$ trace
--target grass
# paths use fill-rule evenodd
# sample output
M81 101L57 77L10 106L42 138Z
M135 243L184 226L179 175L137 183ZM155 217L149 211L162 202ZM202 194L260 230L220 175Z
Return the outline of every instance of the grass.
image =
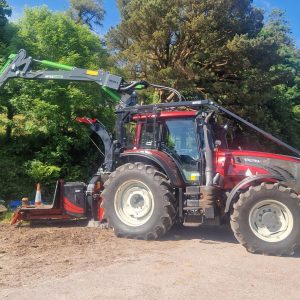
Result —
M12 218L13 213L12 211L9 211L5 212L1 214L0 215L0 223L2 223L6 224L10 223L11 218Z

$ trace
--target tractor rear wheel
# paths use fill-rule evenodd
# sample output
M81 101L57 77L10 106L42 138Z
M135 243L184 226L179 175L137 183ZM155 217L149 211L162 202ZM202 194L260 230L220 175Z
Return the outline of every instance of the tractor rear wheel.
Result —
M290 255L294 253L294 250L299 243L300 233L300 199L295 192L278 183L272 184L263 183L255 187L250 187L245 193L241 194L239 199L234 205L234 210L231 216L231 227L237 240L250 252L255 253L259 253L267 255Z
M155 168L151 166L140 163L128 163L115 170L104 184L105 188L102 195L103 199L103 205L105 212L105 217L108 221L109 226L113 228L116 235L122 237L141 239L157 239L168 231L171 227L175 218L176 213L175 206L175 200L172 189L166 176Z

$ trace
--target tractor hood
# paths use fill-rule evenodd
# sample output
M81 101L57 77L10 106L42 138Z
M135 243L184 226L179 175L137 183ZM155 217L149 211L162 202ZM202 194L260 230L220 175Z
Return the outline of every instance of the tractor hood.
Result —
M300 181L300 158L289 156L263 152L236 150L218 150L216 154L216 160L217 170L224 178L224 184L229 188L242 180L243 178L256 175L266 174L270 174L274 176L284 178L284 181L290 182L295 181ZM300 188L296 190L300 190Z

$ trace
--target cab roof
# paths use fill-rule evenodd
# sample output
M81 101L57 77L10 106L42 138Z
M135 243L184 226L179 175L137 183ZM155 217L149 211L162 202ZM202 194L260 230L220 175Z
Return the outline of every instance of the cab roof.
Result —
M151 113L146 113L136 114L133 116L133 120L141 120L158 118L160 119L179 118L195 117L195 116L197 112L196 110L187 110L183 111L177 110L173 110L175 111L162 111L155 113L157 114Z

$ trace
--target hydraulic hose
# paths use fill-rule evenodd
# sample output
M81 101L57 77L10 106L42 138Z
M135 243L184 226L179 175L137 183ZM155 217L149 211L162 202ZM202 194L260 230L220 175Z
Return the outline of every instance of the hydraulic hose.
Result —
M151 84L145 81L133 81L128 85L124 87L121 87L120 90L121 92L125 92L131 90L140 85L145 87L146 88L150 86L156 88L167 90L172 92L177 95L178 99L178 101L182 101L183 97L184 98L180 93L180 92L173 88L161 85L153 84Z
M160 85L154 84L148 84L151 86L157 88L168 90L172 92L177 95L178 99L178 101L182 101L183 96L180 93L180 92L173 88Z
M132 82L128 85L124 87L120 87L120 91L123 92L124 92L134 89L136 86L141 85L145 87L146 89L149 85L149 83L145 81L134 81Z

